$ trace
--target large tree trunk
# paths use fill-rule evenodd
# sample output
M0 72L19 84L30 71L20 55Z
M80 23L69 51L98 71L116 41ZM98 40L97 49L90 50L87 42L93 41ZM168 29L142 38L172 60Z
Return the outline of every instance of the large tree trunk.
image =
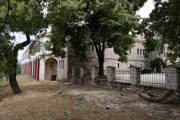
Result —
M18 60L17 59L17 51L14 50L13 53L14 51L14 57L13 55L12 60L11 58L9 62L11 62L9 63L13 65L12 71L9 75L9 82L12 90L14 94L18 94L22 92L21 91L18 84L16 77L16 72Z
M160 62L157 66L156 64L156 73L160 73L161 71L161 67Z
M20 94L21 93L21 89L19 87L18 83L16 79L16 73L12 74L10 74L9 77L9 82L12 90L14 94Z
M99 65L99 77L104 77L104 57L98 57Z

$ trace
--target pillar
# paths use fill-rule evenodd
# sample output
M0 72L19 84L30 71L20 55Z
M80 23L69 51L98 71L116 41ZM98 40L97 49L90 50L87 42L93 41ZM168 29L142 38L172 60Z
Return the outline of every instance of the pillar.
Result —
M108 81L114 81L115 79L115 67L109 66L107 68L107 77Z
M37 63L38 64L37 67L38 67L37 70L37 79L39 82L39 74L40 64L40 60L38 58Z
M131 66L130 69L130 80L132 85L135 85L140 84L140 68L139 67Z
M173 65L168 66L165 70L165 87L168 89L176 90L180 88L180 67Z
M72 71L71 80L72 83L75 83L75 67L72 67Z

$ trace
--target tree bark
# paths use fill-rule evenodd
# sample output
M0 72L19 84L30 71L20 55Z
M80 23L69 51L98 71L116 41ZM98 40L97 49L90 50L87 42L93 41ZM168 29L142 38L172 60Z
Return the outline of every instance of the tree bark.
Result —
M104 77L104 57L99 57L98 55L99 67L99 77Z
M18 60L17 61L18 51L23 48L30 43L30 34L28 33L26 33L26 36L27 40L21 43L16 45L13 50L13 54L12 59L11 57L9 61L13 66L12 71L9 75L9 82L12 90L14 94L20 94L21 92L21 90L18 84L16 77L16 72Z
M13 57L10 61L11 63L9 64L13 64L12 72L9 74L9 82L12 90L14 94L20 94L21 93L21 89L20 89L16 78L16 74L17 64L18 63L17 58L17 54L18 53L14 52L14 56Z
M159 97L152 97L146 94L139 94L139 97L143 99L148 101L153 102L161 103L162 102L172 95L175 91L176 90L170 90L166 92L163 96Z
M10 74L9 77L9 82L12 90L14 94L20 94L21 93L21 89L19 87L16 77L16 73L12 74Z

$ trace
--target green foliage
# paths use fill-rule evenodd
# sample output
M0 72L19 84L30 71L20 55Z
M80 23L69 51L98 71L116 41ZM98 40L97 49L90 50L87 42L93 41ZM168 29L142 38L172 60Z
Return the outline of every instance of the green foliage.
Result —
M114 52L120 56L120 61L127 61L127 51L131 48L133 43L134 43L135 31L138 25L138 18L135 14L139 7L143 5L146 0L90 0L92 1L84 0L49 0L49 6L48 13L49 20L52 26L52 31L51 40L47 45L50 50L57 56L64 56L65 52L64 48L68 46L73 49L74 53L80 58L86 58L85 52L87 48L91 45L95 46L98 58L104 58L104 54L105 48L114 48Z
M44 19L43 10L45 6L44 5L42 0L10 0L4 1L0 0L0 10L0 21L2 20L2 21L6 20L3 26L0 22L0 42L1 42L0 47L0 62L4 72L10 74L16 71L20 72L19 71L19 67L17 64L17 52L22 49L31 42L30 40L17 44L15 44L15 36L10 35L10 33L15 32L21 32L26 35L26 37L31 35L35 35L40 32L41 28L45 27L46 25L46 20ZM8 9L8 4L10 7L10 9ZM16 64L17 66L17 70L16 69Z
M149 53L154 52L158 54L158 56L156 57L160 58L160 56L164 51L164 46L165 44L162 37L158 37L160 38L154 38L150 39L152 38L149 39L144 43L145 47L145 56L148 57L149 57Z
M47 22L43 13L43 11L46 7L46 3L42 0L0 0L0 43L1 41L0 48L0 63L2 63L0 67L4 67L3 72L9 75L9 81L12 89L15 94L21 93L21 91L18 85L16 78L16 74L20 72L20 67L19 69L17 57L18 55L18 51L24 49L24 47L31 43L31 35L36 35L42 31L42 28L46 27ZM10 33L14 33L15 32L20 32L26 36L26 40L24 42L18 43L16 42L15 37Z
M164 69L166 67L166 63L161 59L159 58L157 58L151 61L150 62L151 68L153 69L162 67L160 66L162 65Z
M17 66L16 70L17 72L15 73L20 74L21 74L21 64L18 63Z
M170 46L168 46L169 51L171 51L168 55L169 58L172 63L175 63L178 57L179 59L180 55L180 50L179 52L180 46L180 12L179 7L180 9L180 4L179 0L154 0L155 4L155 8L150 15L150 18L143 21L141 25L142 25L141 28L142 26L141 32L144 32L147 40L147 45L146 43L147 48L151 48L153 43L153 37L158 36L162 37L163 43L166 43Z

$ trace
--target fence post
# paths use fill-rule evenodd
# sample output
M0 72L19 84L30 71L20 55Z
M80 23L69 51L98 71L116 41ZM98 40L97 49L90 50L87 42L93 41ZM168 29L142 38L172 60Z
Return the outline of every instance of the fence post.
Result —
M115 79L115 67L109 66L107 68L107 77L108 81L114 81Z
M133 66L131 66L130 69L130 80L132 85L135 85L140 84L140 68Z
M165 70L165 87L168 89L176 90L180 88L180 67L173 65L169 65L171 66L167 66L167 68Z
M71 82L74 83L75 83L75 67L72 67L72 75Z
M113 88L112 83L113 80L114 82L115 78L115 67L109 66L107 68L107 87L111 89Z
M91 72L91 79L90 83L92 86L96 86L95 77L96 79L96 68L94 67L92 67Z
M91 80L94 81L95 79L95 67L92 67L91 72Z
M84 78L84 68L82 66L80 69L80 78L83 85L85 83Z
M84 68L82 66L80 69L80 77L83 78L84 76Z

